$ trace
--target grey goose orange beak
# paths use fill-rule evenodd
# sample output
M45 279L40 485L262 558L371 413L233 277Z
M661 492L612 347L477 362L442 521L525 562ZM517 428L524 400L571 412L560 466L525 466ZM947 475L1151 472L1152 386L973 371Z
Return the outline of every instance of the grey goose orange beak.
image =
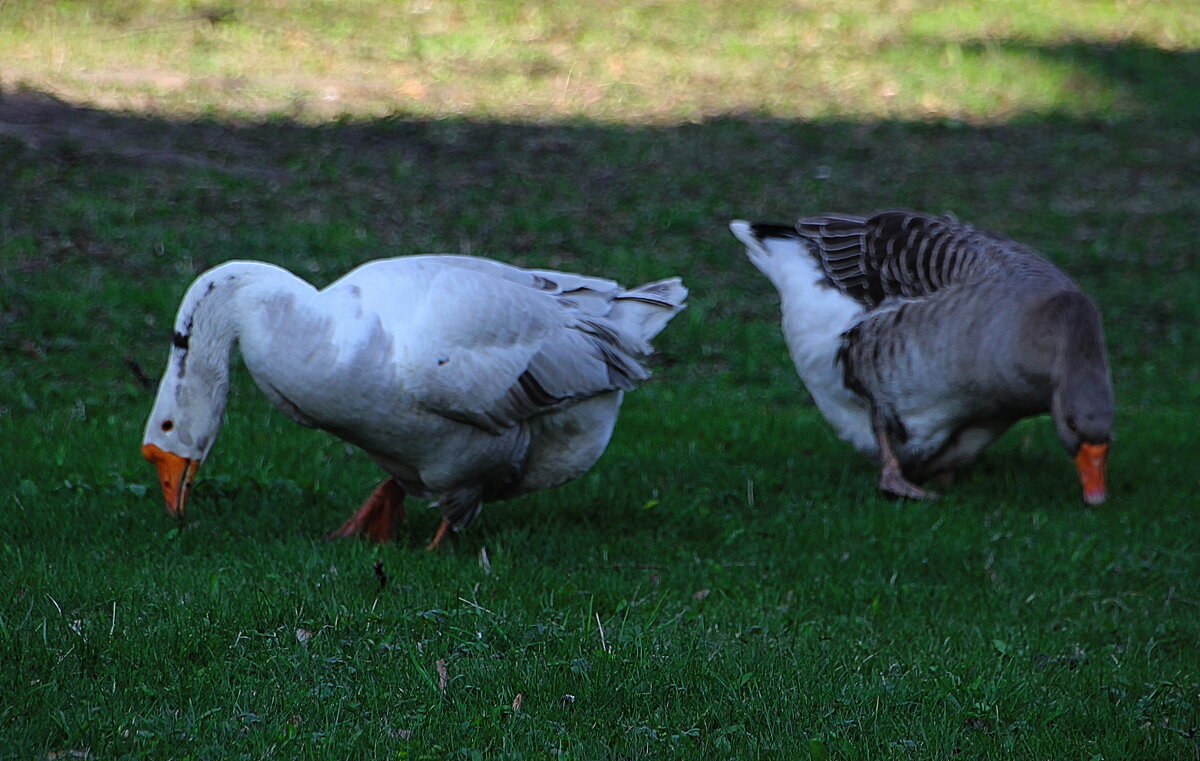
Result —
M1110 444L1093 444L1083 443L1080 447L1074 461L1079 473L1084 493L1084 501L1089 505L1095 506L1104 502L1106 498L1106 463Z
M196 460L188 459L162 449L153 444L147 444L142 447L143 457L156 467L166 503L168 513L177 519L182 520L184 515L186 499L200 462Z

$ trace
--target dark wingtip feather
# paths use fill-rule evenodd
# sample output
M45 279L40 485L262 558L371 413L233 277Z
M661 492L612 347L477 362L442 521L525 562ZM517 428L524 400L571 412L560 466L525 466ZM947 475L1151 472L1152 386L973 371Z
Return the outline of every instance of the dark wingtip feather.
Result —
M775 223L766 223L761 222L750 224L750 229L754 236L760 240L768 238L779 238L792 239L800 237L799 233L795 226Z

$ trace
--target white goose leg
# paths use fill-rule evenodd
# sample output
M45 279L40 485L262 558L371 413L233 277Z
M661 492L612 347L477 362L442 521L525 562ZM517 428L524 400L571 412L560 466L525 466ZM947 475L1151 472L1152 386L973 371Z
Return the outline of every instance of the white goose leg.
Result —
M389 478L380 484L355 514L338 529L326 537L328 540L358 536L362 536L379 543L387 543L393 540L395 525L407 519L404 504L405 491L394 479Z

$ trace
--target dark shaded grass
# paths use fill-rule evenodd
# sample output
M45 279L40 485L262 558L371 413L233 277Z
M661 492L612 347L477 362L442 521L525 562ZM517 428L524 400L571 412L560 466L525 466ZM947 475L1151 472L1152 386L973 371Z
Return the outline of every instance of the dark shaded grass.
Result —
M1143 118L1076 120L1052 115L1000 125L785 121L745 114L670 128L392 119L335 125L184 123L63 108L59 118L89 124L94 142L47 141L38 151L0 137L9 190L0 198L0 510L0 695L0 756L22 758L88 748L95 757L661 757L683 753L760 758L1189 758L1197 754L1198 694L1196 548L1197 267L1193 242L1200 175L1195 110L1147 97ZM691 305L660 338L655 380L629 396L611 448L593 473L564 488L496 506L441 553L422 553L436 515L415 505L395 547L321 542L380 478L373 465L328 436L298 429L271 410L239 371L227 427L196 488L186 528L168 521L137 447L150 397L131 365L157 380L177 299L196 271L234 256L273 260L323 285L362 260L423 251L468 251L522 264L597 272L632 283L680 273L694 290ZM863 211L897 205L946 212L1036 246L1075 275L1105 310L1120 407L1109 504L1089 512L1078 505L1078 488L1046 420L1021 424L932 504L902 504L876 495L874 470L833 438L795 378L777 329L777 299L723 229L729 217L780 219L827 210ZM1191 55L1073 46L1068 54L1157 94L1172 75L1195 67ZM131 157L116 133L165 141L178 156Z

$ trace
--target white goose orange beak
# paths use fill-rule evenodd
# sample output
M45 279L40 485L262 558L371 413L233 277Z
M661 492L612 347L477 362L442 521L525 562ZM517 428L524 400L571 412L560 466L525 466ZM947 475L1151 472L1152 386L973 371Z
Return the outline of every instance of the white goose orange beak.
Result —
M1106 498L1106 463L1110 444L1093 444L1083 443L1074 459L1075 464L1079 472L1083 489L1085 502L1089 505L1094 506L1103 503Z
M156 467L166 503L168 513L177 519L183 520L187 496L199 465L199 461L186 458L164 450L152 444L147 444L142 447L143 457Z

